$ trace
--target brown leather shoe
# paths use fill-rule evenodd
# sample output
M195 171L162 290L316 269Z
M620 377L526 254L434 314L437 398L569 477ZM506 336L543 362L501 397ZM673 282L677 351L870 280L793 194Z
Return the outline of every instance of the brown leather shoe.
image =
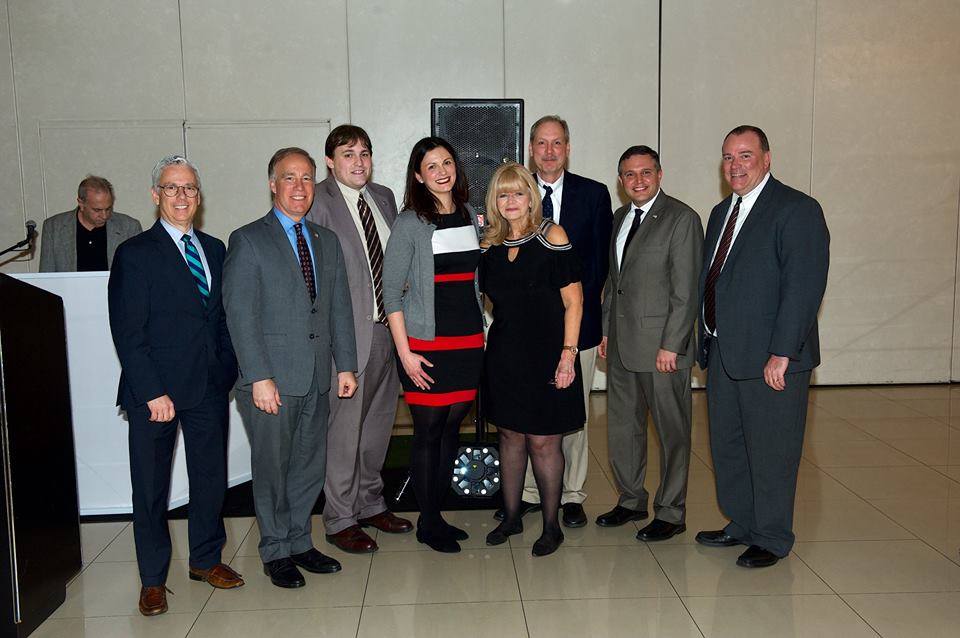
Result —
M139 610L142 615L147 616L153 616L168 612L168 606L166 596L167 588L162 585L160 586L142 586L139 598Z
M374 516L365 518L358 519L358 525L365 527L373 527L381 531L388 533L406 533L414 530L411 521L397 516L388 510Z
M343 530L335 534L326 534L326 540L345 552L357 554L372 553L378 550L377 543L365 532L359 526L355 525Z
M240 574L225 564L221 563L208 569L204 569L193 567L189 567L189 577L191 580L207 582L215 588L222 589L231 589L243 586L244 581Z

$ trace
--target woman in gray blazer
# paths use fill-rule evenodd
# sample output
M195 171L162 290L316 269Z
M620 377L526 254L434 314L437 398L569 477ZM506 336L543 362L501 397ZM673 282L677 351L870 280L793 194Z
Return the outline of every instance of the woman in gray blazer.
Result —
M399 375L414 426L411 466L412 485L420 508L416 539L437 551L451 553L461 551L458 541L467 539L467 533L447 523L441 516L442 500L448 490L454 460L459 444L459 427L475 399L481 371L484 344L482 314L475 278L480 256L477 219L468 202L468 184L451 145L441 138L427 137L416 143L409 158L403 208L391 231L384 258L383 297L389 325L396 346Z

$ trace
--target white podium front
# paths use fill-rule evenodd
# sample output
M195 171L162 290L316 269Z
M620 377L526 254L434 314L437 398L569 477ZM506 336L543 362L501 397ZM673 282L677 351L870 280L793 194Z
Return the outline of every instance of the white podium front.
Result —
M88 273L30 273L13 276L63 298L65 315L71 403L76 455L80 515L122 514L132 512L127 427L126 417L116 405L120 366L111 337L108 318L107 287L109 272ZM230 486L249 480L251 476L249 443L234 403L231 399L228 456L228 482ZM177 507L188 502L188 485L182 437L178 435L170 492L170 508Z

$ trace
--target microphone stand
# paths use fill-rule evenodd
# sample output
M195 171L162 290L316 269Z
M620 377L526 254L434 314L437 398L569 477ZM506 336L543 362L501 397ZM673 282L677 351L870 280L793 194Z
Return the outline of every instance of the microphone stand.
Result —
M30 232L32 233L28 233L27 237L19 242L0 252L0 256L13 251L26 249L23 247L29 247L32 241L35 236L35 232Z

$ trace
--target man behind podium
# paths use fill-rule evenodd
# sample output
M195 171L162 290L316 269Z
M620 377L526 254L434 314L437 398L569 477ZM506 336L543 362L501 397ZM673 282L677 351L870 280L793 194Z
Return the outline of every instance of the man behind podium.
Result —
M237 362L226 325L220 292L225 248L221 241L195 229L192 224L201 199L198 169L186 158L174 154L159 161L152 172L152 196L161 216L149 230L122 243L116 253L108 285L109 316L113 338L122 369L117 403L127 412L136 552L142 585L138 609L147 617L167 611L165 584L171 556L171 542L166 518L171 468L178 423L183 429L189 485L189 577L226 590L244 585L241 576L220 561L226 537L221 512L226 488L226 454L228 415L228 393L237 376Z

